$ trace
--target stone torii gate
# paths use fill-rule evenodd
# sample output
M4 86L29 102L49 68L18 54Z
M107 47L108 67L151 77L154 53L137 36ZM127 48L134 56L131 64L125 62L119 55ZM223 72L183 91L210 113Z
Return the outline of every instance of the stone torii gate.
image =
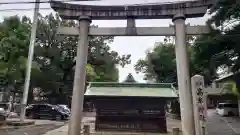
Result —
M193 1L172 3L168 3L152 5L105 6L70 4L57 1L51 1L51 7L58 13L62 19L79 20L79 28L67 27L60 27L58 33L59 34L74 36L78 35L79 37L74 82L71 114L68 133L71 135L78 135L80 131L82 116L85 82L85 67L87 62L88 50L88 43L89 45L88 37L89 35L94 36L175 36L176 44L175 48L176 54L178 83L180 96L180 101L182 125L182 129L183 135L195 135L194 119L191 88L189 72L189 67L187 54L186 35L196 35L203 34L208 32L208 27L204 26L185 26L185 18L195 18L204 16L208 8L212 7L213 1L211 0L200 0L198 1ZM175 27L135 27L135 19L172 19ZM103 28L96 28L90 27L91 20L122 20L127 19L127 27L117 28L111 28L107 27Z

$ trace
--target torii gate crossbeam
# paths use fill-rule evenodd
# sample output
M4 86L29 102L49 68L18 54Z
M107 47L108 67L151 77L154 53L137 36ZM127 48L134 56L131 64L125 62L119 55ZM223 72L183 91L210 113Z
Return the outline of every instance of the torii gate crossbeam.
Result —
M120 27L116 28L106 27L92 28L90 26L89 31L89 36L175 36L175 32L174 27L136 27L136 32L134 33L129 33L127 29L129 28L125 27ZM186 35L194 35L207 34L209 31L209 27L207 26L186 26ZM59 35L78 36L80 33L79 28L75 27L60 27L57 32Z

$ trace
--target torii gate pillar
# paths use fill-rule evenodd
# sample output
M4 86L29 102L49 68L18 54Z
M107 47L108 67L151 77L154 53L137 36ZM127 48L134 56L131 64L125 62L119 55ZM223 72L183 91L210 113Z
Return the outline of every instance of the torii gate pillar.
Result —
M71 113L69 125L68 130L68 135L79 135L81 130L81 124L83 112L84 90L85 88L86 64L87 64L88 49L89 41L88 37L89 33L89 28L91 21L91 19L87 16L81 16L79 19L79 29L80 27L79 33L80 31L78 44L77 51L76 63L74 79L73 93L71 105Z
M179 14L175 15L172 21L174 22L175 26L175 37L176 41L175 48L176 55L177 71L178 84L179 92L181 113L182 129L183 135L195 135L194 117L193 112L192 96L191 91L191 87L189 71L189 66L187 50L186 39L186 33L185 18L184 14Z

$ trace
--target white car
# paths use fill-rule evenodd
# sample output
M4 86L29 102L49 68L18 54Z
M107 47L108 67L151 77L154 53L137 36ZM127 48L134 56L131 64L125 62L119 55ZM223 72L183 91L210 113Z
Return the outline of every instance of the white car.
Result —
M238 114L238 106L237 104L229 103L218 103L216 110L217 114L219 114L221 116L233 116L231 115L237 116Z
M6 113L4 109L2 108L0 108L0 124L1 126L1 121L5 121L6 119Z
M0 108L0 114L5 114L5 112L4 108Z

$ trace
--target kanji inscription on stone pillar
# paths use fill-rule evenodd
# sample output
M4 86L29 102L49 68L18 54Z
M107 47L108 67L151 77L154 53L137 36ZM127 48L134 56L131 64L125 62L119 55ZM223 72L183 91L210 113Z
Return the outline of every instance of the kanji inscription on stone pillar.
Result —
M207 111L206 104L206 95L204 91L205 86L204 85L204 77L199 75L196 75L191 78L192 90L193 101L194 115L195 125L196 135L204 135L205 123L207 115L206 109Z

